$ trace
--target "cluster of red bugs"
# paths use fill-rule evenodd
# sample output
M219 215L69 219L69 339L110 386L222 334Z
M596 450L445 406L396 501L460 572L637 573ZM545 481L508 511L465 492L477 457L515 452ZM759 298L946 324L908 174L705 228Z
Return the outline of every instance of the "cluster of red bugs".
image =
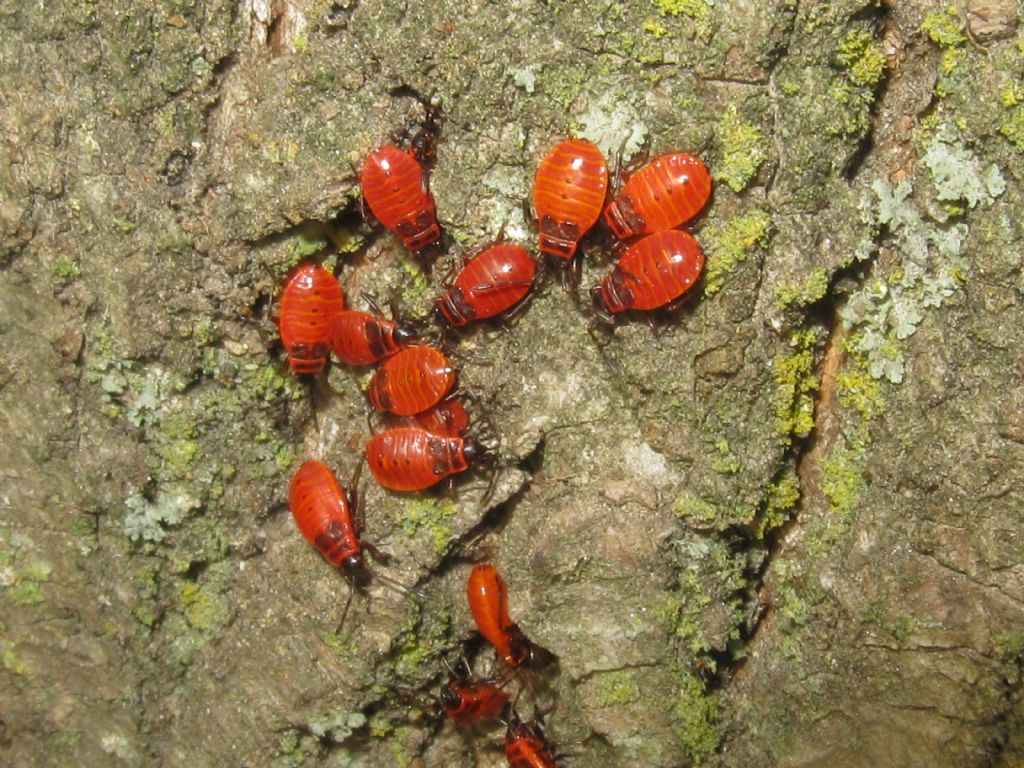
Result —
M344 366L378 366L366 390L373 410L406 423L377 432L366 444L365 459L376 480L386 489L402 492L422 491L492 458L480 440L467 436L471 418L456 392L457 372L444 351L421 341L417 328L379 314L346 309L344 293L335 275L313 262L296 267L285 284L278 317L280 337L293 373L310 378L321 375L332 356ZM533 193L539 250L564 277L579 265L581 242L604 215L605 238L618 258L613 270L590 290L595 318L611 323L622 313L671 308L683 299L702 273L704 257L694 237L678 228L700 213L711 195L711 177L695 155L678 152L661 155L629 175L610 202L608 164L600 150L587 140L571 139L552 147L537 169ZM539 672L556 660L552 653L530 641L508 615L508 588L494 565L481 563L470 569L466 597L479 633L495 650L507 669L501 678L475 679L464 656L438 695L428 694L444 715L463 726L498 719L506 726L505 755L512 768L551 768L557 763L539 721L521 721L505 687L513 675ZM379 222L396 234L414 255L439 246L443 236L426 178L437 130L436 114L430 109L423 129L403 147L387 143L368 154L359 177L365 204ZM370 567L363 555L365 548L380 562L387 557L361 536L356 489L358 469L347 494L329 468L318 460L302 464L291 484L289 504L301 534L345 577L351 587L342 617L343 622L354 591L364 588L373 574L396 588L411 591ZM444 333L484 319L507 318L522 309L544 273L528 249L500 239L475 251L436 300L433 315Z

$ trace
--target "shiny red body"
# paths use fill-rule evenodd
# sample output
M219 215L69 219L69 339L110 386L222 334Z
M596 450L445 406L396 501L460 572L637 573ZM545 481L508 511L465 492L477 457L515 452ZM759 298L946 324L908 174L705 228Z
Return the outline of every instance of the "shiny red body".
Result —
M631 175L621 190L603 212L605 221L616 237L620 239L672 229L689 220L703 208L711 194L712 180L708 170L699 158L687 153L670 153L656 158Z
M508 693L495 686L485 682L474 683L456 676L452 675L438 698L441 708L448 717L462 724L468 724L499 717L509 697Z
M366 446L366 458L371 471L382 486L394 491L416 491L428 488L451 476L466 470L470 465L470 460L466 455L466 442L462 438L439 435L419 427L405 427L384 431L372 437Z
M408 248L416 253L423 250L440 239L440 229L437 221L435 205L427 185L426 175L420 162L411 150L404 150L392 145L385 145L373 151L367 156L360 177L363 198L377 219L386 227L398 234Z
M351 310L347 310L332 316L330 324L330 346L340 363L355 366L375 364L399 351L401 345L412 340L416 334L391 320L362 312Z
M606 315L632 310L650 310L659 308L671 303L680 297L697 281L704 267L704 256L696 240L688 233L678 230L669 230L647 236L632 244L621 257L614 270L592 291L596 308L599 314Z
M475 320L491 318L506 312L525 298L533 286L538 267L525 248L507 243L498 243L487 248L469 260L457 275L447 293L436 300L436 312L449 327L462 327Z
M377 411L402 416L411 416L427 410L438 404L448 393L455 384L456 374L451 361L442 353L433 347L418 345L404 348L383 362L369 383L367 394L372 405Z
M287 353L290 367L295 374L319 374L327 363L330 350L330 325L332 318L344 310L344 295L338 280L332 273L313 263L305 263L296 268L289 276L282 293L278 321L280 338Z
M311 460L302 465L292 480L289 497L289 505L297 526L304 537L319 550L325 559L333 565L348 572L350 568L361 567L362 559L362 547L347 496L330 469L322 462Z
M608 170L606 161L598 146L584 140L569 140L556 145L543 160L536 174L533 193L534 209L538 218L540 251L569 260L575 253L580 240L598 219L603 208L608 187Z
M505 582L493 564L484 563L475 565L471 571L467 581L467 599L473 617L478 629L483 637L494 646L498 654L513 668L525 666L530 659L530 643L509 616L507 587Z
M439 403L434 407L415 416L416 422L424 428L437 434L453 437L463 437L467 431L470 423L469 415L461 401L455 398L449 398Z
M508 725L505 741L505 754L510 768L557 768L557 764L545 737L537 723L525 723L515 720Z

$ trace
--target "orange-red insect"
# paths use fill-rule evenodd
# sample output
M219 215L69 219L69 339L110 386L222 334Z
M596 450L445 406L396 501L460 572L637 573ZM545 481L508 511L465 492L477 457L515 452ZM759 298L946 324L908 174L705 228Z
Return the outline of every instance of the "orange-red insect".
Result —
M688 233L678 230L668 230L646 236L630 246L620 259L612 273L591 290L595 310L600 317L610 322L613 314L631 310L652 310L671 304L682 296L697 280L703 270L704 256L696 240Z
M468 664L465 669L458 672L452 669L448 681L436 699L443 712L452 719L461 724L469 724L488 719L499 718L510 695L488 681L472 682L469 678Z
M537 265L524 247L506 243L498 243L485 249L468 261L456 276L447 293L435 301L435 314L441 323L451 327L462 327L475 320L488 319L507 312L525 298L533 286L537 273Z
M404 348L383 362L370 382L367 391L368 398L376 411L403 416L410 416L430 409L444 398L455 384L456 372L450 360L442 353L433 347L418 345Z
M439 434L452 437L461 437L465 435L470 423L469 415L461 401L453 396L442 401L432 408L419 414L414 417L418 424L429 431Z
M672 229L689 220L703 208L711 194L712 182L709 172L700 159L689 153L669 153L656 158L631 175L620 191L604 211L605 221L615 236L620 239Z
M608 172L607 163L599 148L591 142L577 139L565 141L555 146L542 161L536 174L533 195L535 212L538 219L540 251L565 259L571 259L576 252L579 241L594 224L601 214L608 188Z
M305 263L296 268L289 276L282 294L278 321L280 338L287 353L290 367L295 374L319 374L327 363L330 350L330 325L332 318L344 310L344 295L337 278L330 272L314 263Z
M415 341L418 335L414 328L375 315L353 310L346 310L333 316L330 323L330 346L340 363L357 366L374 364L399 351L401 347Z
M369 573L362 555L363 543L360 538L348 498L332 471L320 461L308 460L301 466L291 482L289 504L297 526L304 537L317 548L327 561L341 570L353 586L361 586L369 581Z
M366 447L367 462L374 476L383 487L397 491L416 491L428 488L451 476L463 472L473 464L481 463L488 460L489 455L484 447L475 439L440 435L418 427L404 427L384 431L372 437Z
M441 233L437 220L434 201L429 191L425 173L420 160L412 150L399 148L392 145L384 145L373 151L366 157L360 178L363 198L380 223L395 232L411 251L418 253L439 240Z
M505 742L505 754L510 768L558 768L550 745L538 722L524 723L514 716L507 728Z
M483 563L473 566L467 581L467 598L471 613L480 632L510 667L517 668L541 669L555 659L549 651L531 642L511 619L508 612L508 602L507 585L493 564Z

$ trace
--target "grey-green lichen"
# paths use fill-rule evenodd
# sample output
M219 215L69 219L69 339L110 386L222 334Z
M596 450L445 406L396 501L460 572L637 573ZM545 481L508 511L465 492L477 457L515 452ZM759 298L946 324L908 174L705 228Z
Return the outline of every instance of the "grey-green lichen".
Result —
M888 274L875 276L853 295L840 314L848 331L852 331L846 345L865 357L872 376L900 384L904 375L904 341L915 332L927 309L940 306L957 292L970 273L972 265L963 250L969 227L962 221L938 221L922 213L911 196L913 188L909 181L903 181L894 188L881 179L871 184L875 202L866 198L862 206L865 221L873 226L886 225L900 259ZM995 165L982 168L952 126L940 126L927 146L923 162L931 173L935 198L947 205L947 214L956 216L979 205L988 205L1005 190L1005 181Z
M596 696L597 703L603 707L614 707L627 705L640 700L640 690L634 673L629 670L616 670L601 674Z

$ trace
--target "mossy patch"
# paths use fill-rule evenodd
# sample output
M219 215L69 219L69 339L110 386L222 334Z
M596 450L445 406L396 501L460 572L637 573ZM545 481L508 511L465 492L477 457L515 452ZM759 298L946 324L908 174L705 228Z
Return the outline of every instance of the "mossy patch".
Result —
M804 281L797 285L781 285L776 288L776 307L781 310L794 306L799 307L806 307L820 300L826 295L830 282L830 272L823 267L818 267L805 277Z
M674 676L676 684L676 695L671 712L674 723L673 731L690 757L696 761L712 754L718 746L720 737L717 727L718 703L715 697L707 692L703 683L697 676L679 668Z
M814 329L805 329L795 332L790 339L791 353L776 355L773 361L772 370L776 386L774 397L777 433L787 442L793 437L802 437L809 434L814 425L814 403L813 394L818 390L819 382L815 372L815 348L820 340L820 332Z
M401 524L403 531L411 537L423 528L427 531L433 550L438 554L444 553L452 543L452 532L451 523L457 511L457 506L453 501L425 497L420 499L411 499L403 501Z
M726 184L735 192L741 192L747 186L767 157L767 144L762 130L741 116L735 105L729 105L725 110L717 126L716 131L720 149L720 160L713 172L714 180Z
M709 228L706 238L708 245L708 254L704 278L704 294L711 297L721 290L725 283L741 263L745 262L754 250L767 244L772 222L769 213L760 209L753 209L722 224L717 223Z
M851 30L840 42L836 54L838 62L842 66L853 83L860 86L874 86L883 79L886 69L886 59L879 43L871 34L862 30Z
M654 5L661 16L687 16L699 24L705 24L709 21L714 5L712 0L653 0Z
M634 674L628 670L615 670L601 675L596 695L596 700L599 706L606 707L621 707L635 702L640 699L640 690Z

